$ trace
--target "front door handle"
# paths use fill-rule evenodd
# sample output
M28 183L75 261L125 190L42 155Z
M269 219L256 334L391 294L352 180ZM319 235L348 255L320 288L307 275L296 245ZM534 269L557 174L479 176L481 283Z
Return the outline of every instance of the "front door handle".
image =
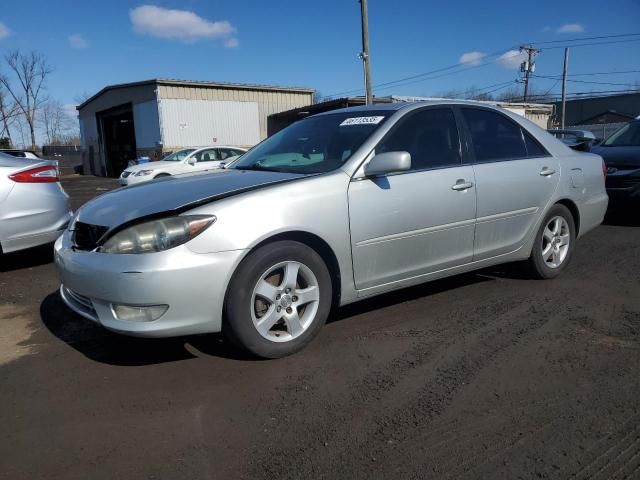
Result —
M451 188L456 191L464 191L469 189L473 187L473 183L472 182L468 182L463 179L459 179Z
M547 167L543 167L543 169L538 173L542 176L547 177L553 175L555 172L555 170Z

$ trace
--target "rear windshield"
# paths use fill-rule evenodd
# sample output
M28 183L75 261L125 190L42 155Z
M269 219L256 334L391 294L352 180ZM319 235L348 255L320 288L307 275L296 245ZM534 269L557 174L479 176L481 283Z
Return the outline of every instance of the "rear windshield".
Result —
M322 173L337 169L349 159L371 134L381 126L392 112L386 111L361 111L337 113L317 116L299 121L270 137L242 156L238 161L233 163L230 168L245 170L260 170L296 173Z
M603 144L605 146L640 146L640 121L629 123L610 136Z

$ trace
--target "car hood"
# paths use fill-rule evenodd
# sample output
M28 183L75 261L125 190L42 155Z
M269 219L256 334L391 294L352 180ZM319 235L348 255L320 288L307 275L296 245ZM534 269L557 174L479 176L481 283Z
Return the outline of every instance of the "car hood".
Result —
M607 166L627 169L634 168L640 168L640 146L622 146L616 147L597 146L592 148L591 152L602 156Z
M211 173L176 177L168 177L115 190L102 195L85 204L78 212L76 220L85 223L106 227L110 229L138 219L168 213L178 213L212 201L258 188L302 178L307 175L276 172L258 171L249 171L230 169L220 169Z
M184 163L180 161L155 161L153 162L149 162L131 166L126 168L125 171L136 172L142 170L148 170L164 168L169 167L173 167Z

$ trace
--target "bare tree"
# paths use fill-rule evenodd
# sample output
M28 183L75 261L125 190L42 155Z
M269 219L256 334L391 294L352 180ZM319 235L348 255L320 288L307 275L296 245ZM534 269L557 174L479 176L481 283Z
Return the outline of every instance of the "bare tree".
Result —
M474 100L483 101L489 101L493 100L493 95L489 92L483 92L483 89L478 88L474 86L472 86L463 90L461 89L457 89L449 90L437 95L438 96L443 98L460 99Z
M20 115L15 118L14 127L15 131L19 135L19 139L20 143L13 144L16 147L23 148L27 148L28 143L28 126L25 119L23 115Z
M23 54L18 50L14 50L5 56L6 63L16 79L17 84L13 84L7 75L0 74L0 82L17 105L29 129L32 150L36 148L36 119L38 111L46 99L44 93L47 77L52 71L44 56L33 51L28 54Z
M72 127L72 121L63 104L56 100L49 100L41 106L40 122L44 131L47 143L50 144L60 144L64 136L68 135Z
M18 105L14 102L10 102L3 86L0 83L0 138L7 138L9 143L11 146L12 142L10 127L15 121L18 114Z
M75 95L73 99L75 103L79 105L83 103L91 97L92 95L86 91L83 91L82 93Z

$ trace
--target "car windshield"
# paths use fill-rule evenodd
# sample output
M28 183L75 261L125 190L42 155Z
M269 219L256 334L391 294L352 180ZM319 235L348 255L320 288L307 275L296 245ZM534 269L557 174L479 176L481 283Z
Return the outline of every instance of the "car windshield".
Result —
M230 168L244 170L262 170L292 173L322 173L338 169L388 117L391 111L358 111L323 115L299 121L270 137L239 158Z
M183 149L166 156L161 160L166 161L179 161L183 160L190 154L196 150L194 149Z
M629 123L610 136L603 144L605 146L640 146L640 121L638 121Z

